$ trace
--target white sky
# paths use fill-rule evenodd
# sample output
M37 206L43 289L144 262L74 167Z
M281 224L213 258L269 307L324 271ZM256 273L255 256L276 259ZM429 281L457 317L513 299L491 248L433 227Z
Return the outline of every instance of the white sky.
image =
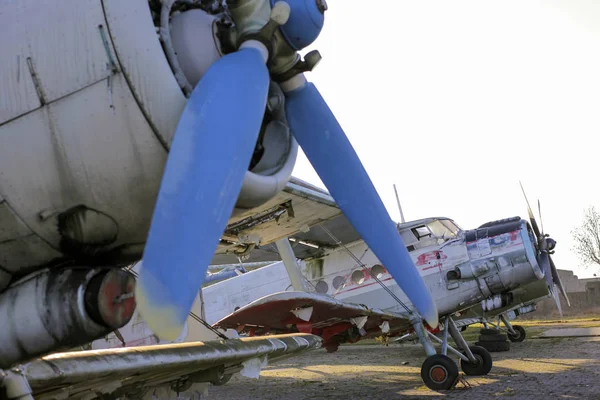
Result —
M392 218L399 220L392 184L396 182L406 220L432 216L448 216L464 228L474 228L488 221L517 215L527 217L527 209L517 181L522 180L537 216L537 199L541 199L544 228L558 243L554 259L559 269L572 269L580 277L590 277L598 268L581 266L572 250L571 230L580 224L585 207L600 204L600 190L596 181L597 169L600 98L600 2L567 0L486 2L476 1L329 0L325 28L313 46L321 52L323 60L308 77L319 88L360 156ZM324 187L302 153L294 171L294 176Z

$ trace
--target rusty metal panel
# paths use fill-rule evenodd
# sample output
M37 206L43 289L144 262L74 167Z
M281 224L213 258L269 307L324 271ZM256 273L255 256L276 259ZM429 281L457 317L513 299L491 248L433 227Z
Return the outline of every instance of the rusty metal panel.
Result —
M19 275L29 272L35 267L37 267L61 256L61 254L52 248L37 235L33 234L28 236L6 241L0 243L0 264L2 268L14 274Z
M0 62L0 124L39 107L41 103L36 93L35 87L27 66L27 42L21 37L23 28L26 24L30 15L21 11L25 2L17 1L2 1L0 5L0 25L2 29L2 35L0 35L0 45L2 62Z
M70 168L70 178L74 185L78 202L105 213L115 220L118 225L119 240L130 242L145 242L167 154L153 133L134 99L123 75L119 74L59 101L49 105L51 122L56 136L63 145L61 149L63 160Z
M7 17L13 19L8 25L13 27L12 33L17 42L22 45L20 55L24 63L29 59L27 65L27 78L37 80L39 85L38 96L43 98L43 102L48 103L105 78L113 73L114 56L111 52L109 41L103 40L101 29L105 29L106 24L100 0L61 0L57 1L21 0L12 7ZM15 24L14 19L21 22Z
M110 35L116 49L123 72L127 78L134 96L140 104L146 117L165 143L170 143L186 103L186 99L175 78L163 50L154 26L147 0L103 0Z
M0 201L0 243L8 240L30 235L32 232L13 211L7 202Z
M117 74L102 81L74 93L0 127L0 170L4 174L0 183L0 191L15 211L32 230L41 236L54 247L58 248L60 238L57 226L57 216L71 207L82 204L108 215L118 223L118 240L139 243L145 240L166 157L166 153L152 132L131 94L122 75Z
M60 177L57 165L60 165L60 160L56 158L56 152L52 151L51 130L46 108L41 108L6 124L0 127L0 169L2 176L0 183L0 190L5 198L11 205L13 212L19 216L25 223L32 222L39 224L36 213L46 208L60 206L61 196L68 196L68 193L60 193L59 188ZM52 226L49 231L56 234L56 226ZM56 238L56 246L59 238Z

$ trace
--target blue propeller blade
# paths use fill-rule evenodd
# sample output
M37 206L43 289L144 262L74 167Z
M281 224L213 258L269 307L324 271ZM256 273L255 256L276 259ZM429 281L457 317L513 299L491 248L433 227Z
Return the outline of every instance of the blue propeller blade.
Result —
M396 228L355 151L325 101L312 83L307 84L286 94L286 113L291 130L313 166L337 203L346 216L377 257L382 262L421 315L432 328L438 325L438 315L436 306L431 296L402 241Z
M197 85L187 103L178 125L167 161L144 254L142 266L136 288L136 299L139 310L151 329L162 339L173 340L179 335L203 281L207 269L235 205L245 173L249 165L265 111L269 84L269 74L261 53L253 48L246 48L225 56L215 63Z

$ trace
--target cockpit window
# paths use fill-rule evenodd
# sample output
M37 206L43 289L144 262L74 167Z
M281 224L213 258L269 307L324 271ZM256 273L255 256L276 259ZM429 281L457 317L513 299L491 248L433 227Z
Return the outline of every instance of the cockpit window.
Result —
M460 227L450 220L440 220L440 222L444 224L448 229L456 235L461 231Z
M444 219L440 219L438 220L434 220L428 223L404 230L400 232L401 237L409 252L418 249L434 245L440 245L449 240L456 238L461 229L450 220Z
M442 239L446 239L453 238L457 235L443 223L439 219L429 223L428 226L435 237Z

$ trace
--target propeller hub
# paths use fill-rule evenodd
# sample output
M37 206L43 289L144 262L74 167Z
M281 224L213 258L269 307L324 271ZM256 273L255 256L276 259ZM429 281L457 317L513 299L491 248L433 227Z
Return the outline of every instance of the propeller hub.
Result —
M324 13L327 9L327 4L325 0L286 0L290 7L291 11L290 16L286 23L281 26L280 30L286 41L294 50L298 51L308 46L316 40L322 30L324 23ZM272 7L278 0L270 0Z

